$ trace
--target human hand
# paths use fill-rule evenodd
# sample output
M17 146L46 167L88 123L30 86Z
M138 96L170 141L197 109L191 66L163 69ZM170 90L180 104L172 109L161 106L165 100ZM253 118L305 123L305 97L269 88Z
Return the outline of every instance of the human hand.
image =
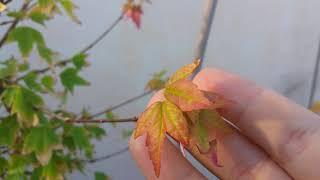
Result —
M234 124L238 129L231 126L232 132L226 134L222 133L217 135L218 148L217 152L220 163L222 167L213 166L209 167L219 177L223 179L257 179L261 180L266 179L320 179L320 172L317 167L320 162L320 143L316 143L320 138L320 120L317 115L298 105L292 102L286 98L270 90L264 89L251 82L234 75L215 69L204 69L196 76L193 81L199 88L206 91L211 91L220 94L226 98L235 102L224 109L222 114L226 119ZM166 140L163 149L163 155L161 161L162 165L159 179L171 180L172 179L205 179L205 177L198 171L183 157L179 151L170 141ZM146 136L142 136L135 140L131 137L130 144L130 150L132 154L143 174L148 179L156 179L145 143ZM160 100L164 97L161 92L155 95L151 100L149 104Z

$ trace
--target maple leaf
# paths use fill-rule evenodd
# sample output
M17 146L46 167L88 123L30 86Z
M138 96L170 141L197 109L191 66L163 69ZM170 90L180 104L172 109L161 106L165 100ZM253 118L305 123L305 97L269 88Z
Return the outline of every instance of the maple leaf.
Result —
M136 130L134 136L136 138L147 132L147 145L149 153L150 158L153 164L156 176L159 177L160 173L162 149L165 137L166 132L170 134L173 138L180 142L184 145L188 145L189 141L189 135L188 124L181 110L171 102L165 100L161 102L157 102L153 104L144 112L142 114L138 120Z
M192 63L184 66L174 73L170 78L167 83L167 85L169 85L179 80L186 79L191 76L193 72L197 69L200 64L200 59L196 60Z
M203 92L198 89L196 85L191 82L190 80L186 80L182 79L175 82L167 86L164 91L164 95L166 99L172 102L176 105L183 111L189 111L203 109L207 109L213 106L212 102L208 100L205 96Z
M204 109L202 110L197 111L190 113L188 111L188 116L194 124L191 128L190 141L191 145L195 145L200 153L205 154L210 152L212 161L216 166L220 167L216 151L217 142L216 141L216 136L215 132L217 129L222 130L226 132L230 130L230 129L227 124L221 117L218 112L217 112L213 110Z
M140 4L135 4L131 1L133 0L128 0L128 1L123 7L123 13L126 18L131 19L138 29L140 29L141 25L141 16L143 13L142 8Z

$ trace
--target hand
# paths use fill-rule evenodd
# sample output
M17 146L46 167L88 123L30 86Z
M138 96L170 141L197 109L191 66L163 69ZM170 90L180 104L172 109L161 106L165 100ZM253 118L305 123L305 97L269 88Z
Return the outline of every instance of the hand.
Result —
M292 179L320 179L320 172L319 168L320 160L320 120L317 115L302 107L292 102L286 98L272 91L259 87L253 83L231 74L215 69L205 69L195 77L193 82L202 90L211 91L218 93L235 102L224 110L222 114L225 118L234 124L238 129L234 128L231 133L225 134L217 137L219 162L223 167L212 167L215 174L223 179L242 179L246 180L255 179L263 180ZM169 180L178 179L205 179L205 177L198 171L183 157L179 151L170 141L166 140L163 152L160 179ZM148 179L156 179L145 143L145 135L135 140L131 137L130 144L130 150L132 154L143 174ZM163 94L160 92L153 97L151 102L159 101Z

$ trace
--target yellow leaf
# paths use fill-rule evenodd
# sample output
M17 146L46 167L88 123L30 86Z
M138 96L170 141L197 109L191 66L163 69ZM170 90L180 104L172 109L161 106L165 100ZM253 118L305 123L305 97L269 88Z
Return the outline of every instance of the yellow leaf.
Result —
M0 12L2 12L6 10L7 6L4 4L0 2Z
M200 59L199 59L197 60L196 60L191 64L186 65L181 68L173 74L170 78L167 83L167 85L169 85L179 80L186 79L197 69L200 64Z
M315 102L311 107L310 110L315 113L320 113L320 101Z

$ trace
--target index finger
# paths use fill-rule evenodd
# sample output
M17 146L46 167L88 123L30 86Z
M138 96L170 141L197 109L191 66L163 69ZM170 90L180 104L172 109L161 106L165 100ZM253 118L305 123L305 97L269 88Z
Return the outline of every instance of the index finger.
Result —
M232 74L216 69L204 69L195 77L194 82L203 90L216 92L235 102L223 111L223 116L233 123L239 128L241 132L255 143L261 147L293 177L297 179L319 179L320 173L317 169L320 161L320 143L317 143L320 138L319 128L320 124L319 117L315 114L296 104L284 97L270 90L264 89L249 81Z

